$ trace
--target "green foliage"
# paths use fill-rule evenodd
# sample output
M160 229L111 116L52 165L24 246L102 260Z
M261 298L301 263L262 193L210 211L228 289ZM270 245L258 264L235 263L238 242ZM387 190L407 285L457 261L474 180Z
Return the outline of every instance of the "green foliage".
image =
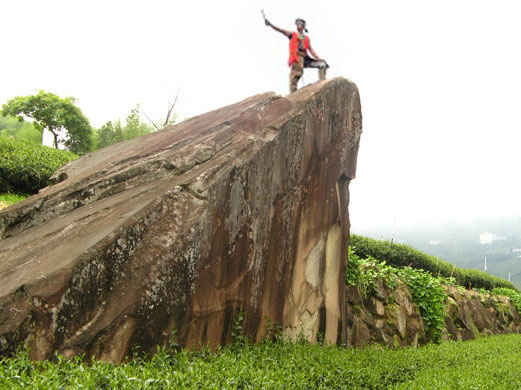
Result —
M124 140L136 138L136 137L152 132L152 127L141 121L140 114L140 107L138 103L131 111L129 115L126 120L126 124L122 131Z
M521 316L521 293L517 290L515 290L507 288L496 288L492 291L494 294L506 296L510 297L510 298L516 309L519 315Z
M42 140L42 133L33 126L32 122L24 121L20 121L14 117L6 116L0 116L0 136L13 136L19 138L24 138L31 141L35 143L41 144Z
M380 347L369 347L358 349L348 349L332 345L323 346L306 343L273 342L268 340L255 345L247 344L241 348L222 348L215 352L205 349L200 352L183 351L173 352L162 346L152 358L136 358L116 366L98 361L86 361L80 358L69 360L57 355L55 364L48 361L31 362L26 351L20 351L16 357L0 359L0 388L13 389L145 389L303 389L401 390L476 389L515 390L521 388L521 372L518 365L521 360L520 335L503 335L483 338L466 342L448 342L438 345L432 344L422 348L389 349Z
M365 259L361 259L356 253L357 251L355 246L349 246L349 252L348 263L346 271L346 281L347 285L355 285L364 297L369 292L373 292L376 288L377 279L382 280L388 287L393 288L397 285L397 279L402 280L408 287L411 293L413 302L419 309L423 319L428 340L434 342L439 342L444 328L444 304L447 298L447 295L442 285L447 280L440 278L436 278L427 272L409 267L396 268L386 264L385 261L379 261L370 256Z
M96 147L97 149L105 147L114 143L122 141L121 129L121 125L119 121L114 125L110 121L105 124L97 131L96 136Z
M346 285L351 286L357 286L360 292L365 296L368 291L370 286L366 284L363 280L362 270L360 266L361 264L361 260L359 256L354 252L351 246L349 246L348 251L348 259L346 269ZM372 278L368 283L373 283Z
M462 269L433 256L424 253L406 245L396 244L390 245L389 241L381 241L356 235L352 235L351 240L355 253L362 258L369 256L385 261L389 264L398 267L410 266L416 269L422 269L429 272L433 275L448 278L453 277L459 285L469 288L475 287L490 290L496 287L503 287L516 289L514 285L506 280L493 276L481 271L470 269Z
M2 115L9 115L17 118L21 121L27 117L32 118L34 125L38 130L42 131L46 129L52 133L54 137L55 148L58 148L58 135L60 130L65 130L69 137L64 143L67 148L72 152L81 154L87 152L91 149L91 134L92 130L88 120L77 106L75 106L75 99L71 97L62 98L49 92L40 90L38 94L22 97L19 96L11 99L2 106Z
M389 266L384 262L379 261L370 256L364 259L362 259L356 254L351 246L349 247L348 262L346 272L346 284L357 286L358 290L364 297L369 293L374 292L377 286L377 279L384 281L386 285L392 288L396 286L397 271L396 268Z
M132 109L130 114L127 117L125 126L123 126L119 120L115 121L114 123L110 121L103 125L96 133L96 148L101 148L119 142L135 138L153 131L153 127L141 121L139 104Z
M483 270L485 255L487 259L487 273L507 279L510 275L510 280L517 288L521 290L521 272L519 253L512 250L521 248L521 219L517 215L497 217L481 217L465 223L450 222L425 226L418 226L407 228L401 226L395 231L401 242L427 253L449 261L461 268L470 268ZM389 236L390 228L372 228L360 234L375 238ZM481 244L478 237L485 232L490 232L501 238L486 244ZM432 245L430 241L437 241L436 245Z
M232 339L234 346L243 346L248 341L246 336L245 336L243 328L244 314L242 310L239 310L239 311L236 316L232 330Z
M8 137L0 136L0 193L11 192L32 194L38 192L39 189L47 186L49 178L55 171L66 163L77 158L77 156L69 152L55 149L33 143L24 139L19 139Z
M5 194L0 194L0 208L9 206L18 202L28 197L28 195L24 194L19 194L7 193Z
M404 280L408 287L415 305L419 308L425 327L427 339L434 342L439 342L441 338L441 334L445 326L445 320L444 305L447 299L447 295L442 284L444 280L434 277L429 273L422 270L416 269L409 267L404 267L397 270L397 274Z

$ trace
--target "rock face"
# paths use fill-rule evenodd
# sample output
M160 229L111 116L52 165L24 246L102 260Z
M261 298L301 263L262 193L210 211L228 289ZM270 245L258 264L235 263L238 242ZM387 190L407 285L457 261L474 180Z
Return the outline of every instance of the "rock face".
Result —
M355 286L347 286L346 293L348 336L348 346L361 346L369 344L382 344L392 347L398 347L412 345L416 346L425 344L427 340L422 317L417 307L413 304L411 295L407 286L401 281L395 289L388 288L381 280L377 280L378 287L374 293L362 295Z
M392 347L398 347L411 345L416 346L425 344L427 340L422 317L419 310L413 302L408 287L400 281L396 289L391 289L378 279L377 290L365 296L361 295L355 286L346 287L346 294L348 337L348 346L361 346L369 344L382 344ZM482 336L505 333L521 333L521 321L515 307L509 297L489 295L450 286L444 286L448 297L445 307L445 328L441 335L443 340L470 340Z
M55 175L55 183L22 202L0 212L0 352L10 352L23 341L29 344L33 359L47 358L56 351L68 356L83 353L103 360L120 361L136 346L147 352L177 334L177 342L184 346L215 345L228 343L240 310L244 315L243 328L246 335L259 340L270 325L280 324L287 335L301 334L314 341L320 331L330 343L347 341L344 294L345 264L349 235L348 186L355 173L361 125L361 111L357 86L343 78L320 82L283 98L268 92L191 119L173 127L102 149L68 164Z
M509 297L489 295L481 294L475 291L471 291L459 290L455 287L447 285L446 290L448 298L445 321L446 327L443 337L444 339L459 340L467 340L474 339L480 336L485 336L494 334L521 333L521 322L517 311Z

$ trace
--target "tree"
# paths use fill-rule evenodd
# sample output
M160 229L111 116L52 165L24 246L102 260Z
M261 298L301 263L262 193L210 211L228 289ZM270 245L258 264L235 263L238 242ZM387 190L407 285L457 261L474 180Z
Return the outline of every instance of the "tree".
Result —
M169 99L168 105L167 114L164 122L161 120L157 122L150 119L150 118L144 111L143 113L148 120L154 127L156 130L160 130L172 125L176 122L177 118L177 113L173 112L173 110L176 106L179 94L179 88L175 97L172 103Z
M0 135L7 136L13 136L17 138L22 138L30 140L32 142L40 144L42 143L42 133L34 127L33 122L25 121L21 122L15 118L10 116L0 116Z
M10 99L7 103L3 105L1 111L2 115L9 115L18 118L21 122L26 118L32 118L34 126L40 131L46 129L52 133L54 137L54 146L58 149L58 136L60 131L65 131L69 138L62 143L71 151L78 154L82 154L89 151L91 147L91 136L92 130L88 120L81 111L75 104L75 98L71 97L62 98L52 93L40 90L38 94Z
M154 130L151 126L141 121L140 114L140 107L138 103L132 110L130 114L127 116L125 126L122 126L119 119L114 122L110 121L106 123L97 131L96 138L96 148L101 148L122 141L131 139L149 133Z
M111 121L110 121L105 124L97 131L96 144L96 148L102 148L107 146L113 143L114 133L114 127Z
M123 137L125 140L132 139L139 136L149 133L154 129L145 123L141 122L140 114L140 105L136 103L136 106L132 109L130 114L128 115L126 120L126 124L123 130Z

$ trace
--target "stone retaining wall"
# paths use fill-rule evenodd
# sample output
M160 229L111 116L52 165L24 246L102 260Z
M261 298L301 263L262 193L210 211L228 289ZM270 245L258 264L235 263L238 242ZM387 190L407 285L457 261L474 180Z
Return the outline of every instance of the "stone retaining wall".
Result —
M347 321L348 333L348 346L361 346L369 344L382 344L391 347L398 347L412 345L416 346L425 344L427 340L423 321L418 308L413 302L408 287L401 281L395 289L391 289L378 279L376 291L369 293L365 296L359 292L357 287L351 286L346 289ZM489 295L450 286L445 286L448 297L445 308L446 316L445 321L446 327L442 334L442 340L468 340L487 335L521 332L521 322L516 309L509 297Z
M426 336L423 321L418 309L412 302L412 298L408 288L405 284L400 282L393 291L378 279L376 291L365 296L354 286L347 287L346 294L348 336L348 346L361 346L367 344L383 344L393 347L422 344L426 344Z
M446 316L445 320L446 328L442 336L444 339L457 340L467 340L474 339L480 336L486 336L494 334L520 333L521 329L521 322L517 311L509 297L481 294L475 291L459 289L452 286L446 286L446 291L448 295L448 300L445 308L446 312Z

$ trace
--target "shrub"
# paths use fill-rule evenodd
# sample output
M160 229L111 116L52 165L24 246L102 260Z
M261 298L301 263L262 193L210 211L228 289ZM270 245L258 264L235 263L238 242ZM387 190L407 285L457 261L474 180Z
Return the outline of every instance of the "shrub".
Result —
M444 305L447 298L447 295L442 285L446 280L432 276L430 273L409 267L396 268L386 264L385 261L380 261L369 256L365 259L361 259L355 252L354 248L349 247L349 252L348 263L346 271L346 284L357 286L360 294L365 296L376 289L376 280L380 279L386 283L390 288L395 288L397 284L395 279L399 278L407 285L411 294L413 303L417 306L423 319L428 340L432 342L439 342L441 338L441 332L443 331L445 322Z
M5 194L1 194L0 197L0 210L11 205L16 203L28 197L28 195L24 194L14 194L9 193Z
M35 143L40 144L42 143L42 132L38 130L34 127L33 123L28 121L20 121L13 117L0 115L0 135L5 136L13 136L17 138L22 138L27 139Z
M455 266L434 256L422 252L406 245L398 244L390 245L390 242L373 239L356 235L351 235L351 244L355 253L359 256L363 258L370 256L386 262L391 265L398 267L402 267L409 266L416 269L422 269L429 272L434 276L442 276L446 278L453 277L459 285L469 288L475 287L491 290L497 287L504 287L517 290L513 284L501 278L493 276L481 271L470 269L462 269Z
M386 264L370 256L364 259L362 259L354 253L352 247L349 247L348 261L346 271L346 284L356 286L361 295L365 297L367 293L374 292L377 286L377 279L381 279L386 285L392 288L396 287L397 269Z
M39 189L47 186L50 176L64 164L77 158L77 156L67 151L59 150L36 144L21 138L15 138L0 136L0 192L30 193L31 194L37 193Z
M380 346L353 349L330 345L324 346L301 343L294 344L286 342L248 344L241 348L222 348L215 352L206 349L205 353L182 350L174 353L161 346L153 357L132 359L117 365L79 358L66 359L59 355L55 356L55 363L48 361L31 361L27 353L22 351L14 358L0 357L0 388L9 389L239 389L318 389L383 390L474 389L519 390L521 386L519 335L500 335L464 342L450 342L418 348L388 349Z
M521 316L521 294L519 291L507 288L495 288L492 292L498 295L508 296L511 300L515 307L519 315Z

